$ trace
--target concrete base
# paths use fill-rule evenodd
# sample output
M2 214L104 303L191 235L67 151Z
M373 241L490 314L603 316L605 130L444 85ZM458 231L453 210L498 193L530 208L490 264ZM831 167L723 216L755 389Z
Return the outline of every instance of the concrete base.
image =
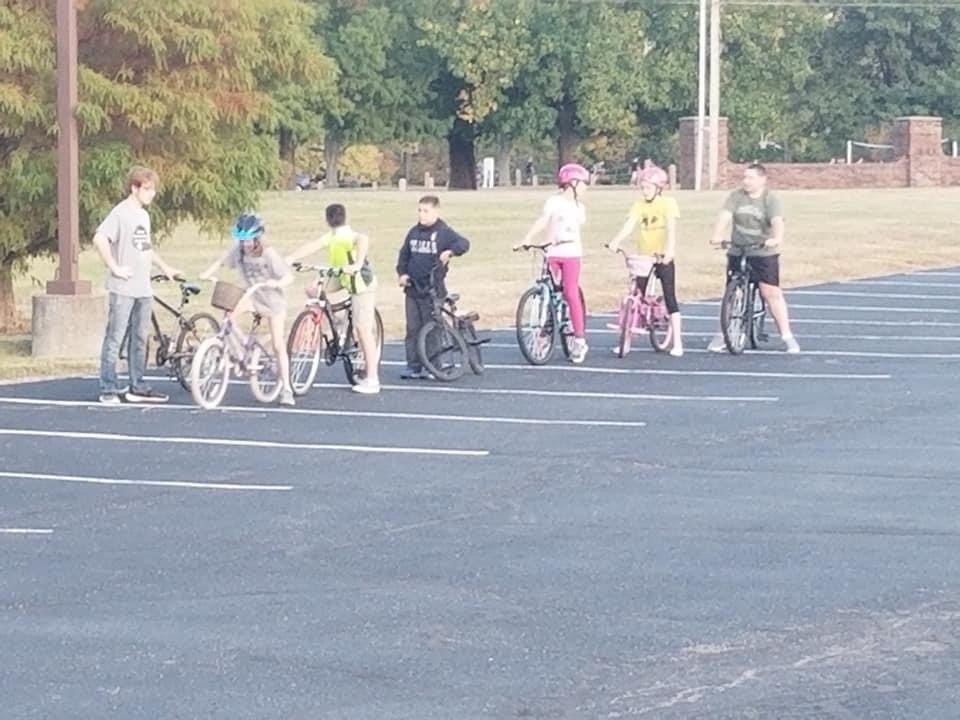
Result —
M62 295L40 294L33 296L32 331L32 357L93 358L99 357L106 325L107 313L107 297L104 293L79 295Z

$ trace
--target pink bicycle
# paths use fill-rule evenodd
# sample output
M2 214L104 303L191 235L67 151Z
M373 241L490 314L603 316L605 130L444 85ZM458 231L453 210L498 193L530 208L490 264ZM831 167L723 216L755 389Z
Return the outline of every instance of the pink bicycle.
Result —
M628 354L635 335L648 333L651 345L658 352L666 351L671 345L672 331L669 316L663 297L657 294L658 284L656 269L662 256L629 255L620 249L615 251L623 256L630 276L630 290L622 300L617 323L609 323L607 327L619 331L619 342L615 349L617 355L622 358Z

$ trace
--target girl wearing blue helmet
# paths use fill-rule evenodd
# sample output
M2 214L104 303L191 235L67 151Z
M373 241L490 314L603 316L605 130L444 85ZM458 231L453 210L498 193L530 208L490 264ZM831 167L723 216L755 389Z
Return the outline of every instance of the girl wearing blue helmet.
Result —
M290 381L289 362L286 344L285 320L287 312L285 295L283 288L292 283L294 278L290 267L279 252L265 244L265 226L259 214L244 213L238 219L232 230L233 246L201 275L201 279L211 279L221 266L238 269L247 288L260 283L266 285L251 295L252 310L258 313L268 322L273 346L278 362L283 387L279 402L284 405L294 405L294 398Z

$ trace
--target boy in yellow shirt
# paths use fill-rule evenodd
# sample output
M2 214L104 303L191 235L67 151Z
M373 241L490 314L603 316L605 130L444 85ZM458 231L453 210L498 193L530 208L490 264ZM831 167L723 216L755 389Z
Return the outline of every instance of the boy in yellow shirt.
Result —
M684 355L681 330L682 320L676 296L674 259L676 244L676 220L680 215L674 198L665 196L661 193L668 183L666 171L653 165L640 170L639 181L642 198L631 206L628 218L609 246L615 252L624 240L635 231L636 235L637 253L647 256L660 255L661 259L656 266L655 273L661 283L665 302L670 318L673 342L670 355L676 357Z

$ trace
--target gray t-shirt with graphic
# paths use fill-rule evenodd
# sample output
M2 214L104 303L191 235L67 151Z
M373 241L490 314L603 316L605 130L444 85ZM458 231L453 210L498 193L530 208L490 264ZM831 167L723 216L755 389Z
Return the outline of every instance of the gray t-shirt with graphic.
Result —
M124 296L138 298L151 297L153 293L150 280L152 260L151 218L145 209L125 200L115 206L95 231L109 240L111 253L118 265L127 267L132 273L129 279L122 279L109 273L106 282L107 291Z
M264 248L260 256L241 252L240 245L235 245L224 262L224 266L238 269L247 287L265 281L282 279L290 271L290 267L278 251L270 247ZM285 311L285 296L282 288L261 288L254 293L252 299L257 312L282 315Z
M772 235L772 218L783 216L782 204L777 196L767 190L759 198L751 198L744 190L740 189L730 193L724 208L733 214L732 245L728 254L735 255L744 254L751 257L762 256L771 256L779 254L779 247L758 247L762 243Z

